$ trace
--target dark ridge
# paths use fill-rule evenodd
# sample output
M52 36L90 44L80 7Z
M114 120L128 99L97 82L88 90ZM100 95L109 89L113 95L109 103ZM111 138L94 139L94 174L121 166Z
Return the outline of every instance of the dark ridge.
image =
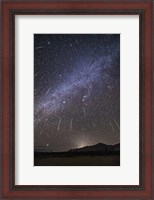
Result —
M120 151L120 143L118 144L112 145L108 145L101 143L100 143L93 145L89 146L85 146L80 148L71 149L67 152L93 152L104 151L102 152L107 151Z

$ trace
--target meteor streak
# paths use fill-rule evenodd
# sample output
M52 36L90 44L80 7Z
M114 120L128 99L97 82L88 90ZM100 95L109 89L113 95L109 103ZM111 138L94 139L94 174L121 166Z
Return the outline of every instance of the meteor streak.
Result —
M110 120L110 124L113 130L114 131L115 131L114 127L111 121Z
M35 77L40 73L38 72L33 76Z
M86 117L86 112L85 108L83 108L84 116L85 119Z
M97 127L96 126L94 122L93 123L93 128Z
M60 125L62 120L61 119L60 117L58 124L57 131L60 131Z
M49 92L51 88L51 86L47 91L45 95L46 96Z
M71 118L70 125L70 133L72 130L72 122L73 120Z
M35 49L41 49L45 46L38 46L40 47L36 47Z
M120 127L116 120L114 120L116 124L120 131Z

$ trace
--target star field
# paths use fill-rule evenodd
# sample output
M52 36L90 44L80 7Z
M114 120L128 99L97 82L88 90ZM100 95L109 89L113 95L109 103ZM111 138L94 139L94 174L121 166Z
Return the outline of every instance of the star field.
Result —
M120 139L120 34L35 34L34 37L34 139L35 149L42 148L43 150L62 151L83 146L92 145L101 142L107 144L112 144L119 143Z

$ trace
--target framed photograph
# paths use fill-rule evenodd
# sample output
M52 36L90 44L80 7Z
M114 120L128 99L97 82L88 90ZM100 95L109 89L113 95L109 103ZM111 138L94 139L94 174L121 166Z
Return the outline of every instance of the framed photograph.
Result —
M91 199L104 198L153 199L152 185L152 157L153 153L152 146L152 30L152 9L153 5L152 1L125 2L119 1L101 1L97 2L91 1L87 2L81 1L74 2L48 1L1 1L2 13L2 100L1 104L2 118L2 199L22 198L51 199Z
M85 34L35 34L34 37L34 112L34 164L36 166L87 166L120 166L120 124L119 126L120 118L120 34Z

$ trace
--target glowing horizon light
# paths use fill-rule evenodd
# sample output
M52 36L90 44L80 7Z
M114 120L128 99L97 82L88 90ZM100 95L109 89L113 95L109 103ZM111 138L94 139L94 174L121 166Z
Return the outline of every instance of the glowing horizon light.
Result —
M89 146L89 144L88 144L83 141L77 145L77 148L81 148L87 146Z

